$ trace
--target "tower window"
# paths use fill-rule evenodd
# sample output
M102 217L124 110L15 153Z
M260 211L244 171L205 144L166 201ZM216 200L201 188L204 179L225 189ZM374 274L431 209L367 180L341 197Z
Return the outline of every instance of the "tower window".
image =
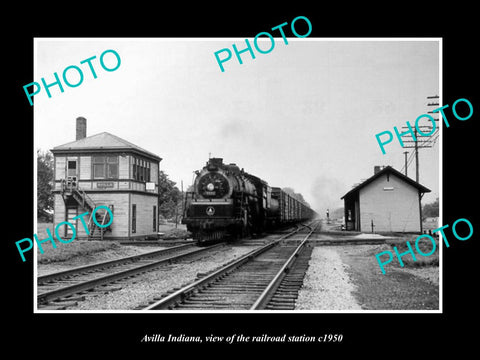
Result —
M95 179L118 179L118 156L93 156L93 174Z

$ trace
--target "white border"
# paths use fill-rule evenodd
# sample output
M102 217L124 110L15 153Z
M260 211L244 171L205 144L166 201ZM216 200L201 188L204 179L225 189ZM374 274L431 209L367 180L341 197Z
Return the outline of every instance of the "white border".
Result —
M223 313L234 314L329 314L336 313L343 314L402 313L421 313L436 314L443 313L443 248L440 244L442 239L440 234L439 247L439 310L433 310L272 310L172 310L79 310L45 310L37 309L37 245L34 241L34 277L33 285L34 289L33 310L34 314L45 314L49 313L60 314L78 314L97 313L106 314L112 313L119 314L154 314L158 313L173 314L219 314ZM388 42L395 41L439 41L439 82L438 86L439 92L439 105L443 106L442 76L443 70L443 37L410 37L354 38L316 38L312 37L300 38L287 37L288 41L333 41L337 42L350 41L384 41ZM108 40L121 41L125 40L134 41L228 41L246 40L242 38L159 38L134 38L33 38L34 46L34 79L38 79L37 68L37 47L38 41L99 41ZM439 149L439 204L440 208L439 225L443 223L443 180L442 176L443 170L443 129L441 116L439 115L440 136ZM37 228L37 159L34 135L34 185L34 232ZM275 40L282 41L282 37L274 36ZM262 37L258 40L267 40ZM35 107L34 110L34 120L35 118Z

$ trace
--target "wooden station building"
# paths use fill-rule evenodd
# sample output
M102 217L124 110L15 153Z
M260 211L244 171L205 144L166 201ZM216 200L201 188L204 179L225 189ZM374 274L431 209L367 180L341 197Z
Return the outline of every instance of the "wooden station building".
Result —
M350 230L366 232L407 232L422 233L421 207L421 199L424 193L430 192L429 189L389 166L384 167L374 166L374 175L354 187L341 198L344 202L345 220L346 230Z
M73 224L77 232L77 238L86 238L123 240L138 238L143 239L150 236L157 236L159 200L158 192L160 157L129 142L107 132L86 137L86 118L78 117L76 124L76 140L56 147L51 150L54 156L54 229L59 224L66 221ZM90 216L98 206L108 207L114 216L110 226L104 228L96 227ZM108 210L99 208L96 214L97 223L106 225L109 221ZM59 230L59 235L68 240L72 235L71 227L65 224ZM90 214L83 217L88 226L90 235L86 231L81 219L72 220L73 218L86 212Z

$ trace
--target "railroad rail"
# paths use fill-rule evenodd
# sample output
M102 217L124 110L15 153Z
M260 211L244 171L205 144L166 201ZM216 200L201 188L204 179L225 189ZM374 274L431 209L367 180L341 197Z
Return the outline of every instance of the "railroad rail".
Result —
M71 300L71 296L77 294L127 278L136 276L164 265L206 252L224 245L222 242L211 246L198 248L191 250L192 244L181 245L176 247L165 249L127 257L116 260L84 266L64 271L38 277L37 282L37 304L39 308L45 307L54 302L63 302ZM73 299L76 300L83 300L80 296Z
M294 292L298 290L303 282L303 278L312 249L305 251L308 240L319 224L317 221L312 227L298 228L274 241L255 250L196 281L143 308L143 310L160 310L164 309L187 310L212 309L244 309L249 310L272 309L294 309ZM282 241L304 230L309 230L298 246L281 246ZM302 258L300 266L296 260Z
M154 258L177 252L194 246L196 244L192 243L193 244L185 244L168 248L122 258L103 262L96 263L84 266L74 268L63 271L53 273L40 276L37 277L37 285L41 285L55 281L55 280L66 279L79 275L95 271L99 271L113 267L135 262L143 259Z

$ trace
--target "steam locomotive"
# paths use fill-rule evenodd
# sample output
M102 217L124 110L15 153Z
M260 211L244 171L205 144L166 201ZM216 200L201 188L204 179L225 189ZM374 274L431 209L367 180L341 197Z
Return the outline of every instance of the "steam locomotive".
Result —
M197 175L193 185L193 191L186 194L182 223L187 225L187 230L193 234L193 238L201 242L207 242L226 237L233 239L259 235L266 230L307 220L315 217L316 213L304 203L293 196L276 187L271 187L263 180L246 172L235 164L224 164L222 158L210 158L201 171L196 171Z

